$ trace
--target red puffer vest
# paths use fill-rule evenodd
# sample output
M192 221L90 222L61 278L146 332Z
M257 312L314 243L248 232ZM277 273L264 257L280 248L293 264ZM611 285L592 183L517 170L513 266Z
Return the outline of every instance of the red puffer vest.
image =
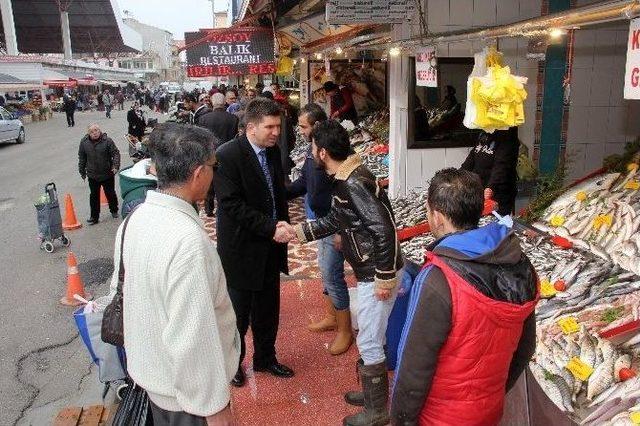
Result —
M444 274L450 287L452 307L451 328L449 335L438 356L438 362L429 393L419 417L419 425L442 426L446 425L485 426L498 424L502 416L506 382L513 354L518 345L525 319L533 312L538 298L522 305L494 300L481 293L456 273L438 257L432 253L428 253L426 267L432 265L437 266Z

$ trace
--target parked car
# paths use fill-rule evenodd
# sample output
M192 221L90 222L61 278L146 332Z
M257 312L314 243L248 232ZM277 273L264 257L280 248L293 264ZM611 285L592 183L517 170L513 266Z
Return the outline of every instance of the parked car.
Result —
M5 142L14 141L17 143L24 143L26 134L22 122L4 108L0 107L0 142Z

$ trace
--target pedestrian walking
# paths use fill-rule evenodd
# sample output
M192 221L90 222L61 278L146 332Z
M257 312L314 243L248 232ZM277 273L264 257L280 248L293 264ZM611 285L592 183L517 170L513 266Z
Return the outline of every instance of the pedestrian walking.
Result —
M257 372L268 372L278 377L293 377L294 371L277 361L275 346L279 322L280 300L280 272L288 273L287 256L287 243L292 237L284 226L289 219L284 183L284 175L279 161L280 155L277 144L280 128L280 109L276 103L264 99L256 100L248 104L245 116L247 134L222 145L218 151L219 169L216 177L218 249L226 275L229 294L235 310L241 339L241 357L232 385L241 387L245 382L245 374L241 364L245 354L245 335L250 324L252 330L254 347L253 370ZM251 262L251 267L247 267L247 261Z
M68 127L74 127L75 123L74 116L77 106L75 98L72 96L66 96L63 102L63 106L67 119Z
M333 200L331 209L327 215L314 221L296 225L295 230L299 241L303 243L324 238L337 233L341 235L344 257L351 266L357 279L357 320L359 330L356 341L361 358L357 365L363 392L349 392L345 396L348 403L365 406L362 412L343 418L343 425L385 425L389 422L388 409L388 379L384 348L387 325L396 295L397 276L402 268L402 255L397 237L393 212L385 190L381 188L375 176L362 164L358 155L352 153L348 133L337 121L329 120L317 124L311 133L312 151L315 162L334 178Z
M111 119L111 112L113 107L114 99L113 95L110 94L109 90L105 90L104 94L103 95L103 103L105 108L106 114L106 118Z
M308 325L309 330L315 332L323 332L337 329L337 334L328 347L329 352L334 355L339 355L347 351L351 345L353 338L351 328L351 318L349 306L350 301L347 285L344 278L344 257L341 251L336 249L334 242L334 236L330 235L318 241L318 263L323 284L323 295L326 315L319 321ZM324 169L316 167L310 146L299 178L286 187L289 200L304 195L305 208L307 219L314 220L326 216L331 208L333 182ZM301 109L298 122L299 131L304 139L309 141L314 126L327 120L327 116L324 110L316 104L310 103Z
M122 90L119 90L116 95L115 98L115 99L117 103L118 110L124 110L124 106L125 96Z
M477 228L483 207L483 185L478 176L468 171L449 168L439 171L432 179L428 190L427 207L429 225L437 241L427 248L427 263L413 283L406 322L401 336L391 409L392 424L448 425L455 424L498 425L502 416L505 393L513 386L534 353L536 336L534 310L537 300L537 278L534 268L522 251L517 235L504 225L495 223Z
M80 142L78 154L79 160L79 174L84 181L88 177L90 192L90 218L86 221L91 225L98 223L100 214L100 190L103 189L109 204L109 209L113 218L118 218L118 201L115 189L115 181L114 177L120 167L120 153L112 139L102 132L97 124L91 124L88 128L88 132Z
M213 137L205 130L173 123L158 125L150 136L150 148L158 179L158 191L148 191L145 202L129 215L126 230L122 224L116 235L115 264L120 264L120 252L124 271L123 298L124 313L123 321L128 372L134 382L148 393L154 425L235 425L230 405L229 382L236 371L240 349L233 308L227 292L224 272L218 254L192 204L204 199L217 167ZM117 284L112 282L112 293Z

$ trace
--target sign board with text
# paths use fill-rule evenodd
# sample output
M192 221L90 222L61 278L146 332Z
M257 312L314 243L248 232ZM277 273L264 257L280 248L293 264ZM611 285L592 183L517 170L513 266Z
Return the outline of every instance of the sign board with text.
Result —
M350 24L359 23L363 24L374 23L388 24L393 23L401 23L408 20L408 0L328 0L326 4L326 21L330 24Z
M630 25L627 52L627 56L625 72L624 99L640 99L640 18L636 18L630 21Z
M415 59L416 79L416 85L424 87L438 87L437 76L437 66L436 47L428 47L426 48L417 50Z
M196 45L187 49L187 77L199 77L241 75L271 74L276 72L276 67L274 59L274 40L272 31L268 29L249 27L232 29L228 28L221 30L209 30L185 33L185 42L187 46L206 37L207 41Z

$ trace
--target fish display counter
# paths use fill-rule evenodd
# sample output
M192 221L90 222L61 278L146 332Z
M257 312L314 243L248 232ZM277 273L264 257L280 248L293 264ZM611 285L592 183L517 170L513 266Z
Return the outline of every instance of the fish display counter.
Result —
M541 299L536 309L537 337L536 353L530 364L530 371L542 390L557 408L579 425L640 425L640 308L640 174L637 162L631 162L624 173L604 173L591 178L567 190L550 205L532 228L520 227L519 235L524 249L539 275Z

